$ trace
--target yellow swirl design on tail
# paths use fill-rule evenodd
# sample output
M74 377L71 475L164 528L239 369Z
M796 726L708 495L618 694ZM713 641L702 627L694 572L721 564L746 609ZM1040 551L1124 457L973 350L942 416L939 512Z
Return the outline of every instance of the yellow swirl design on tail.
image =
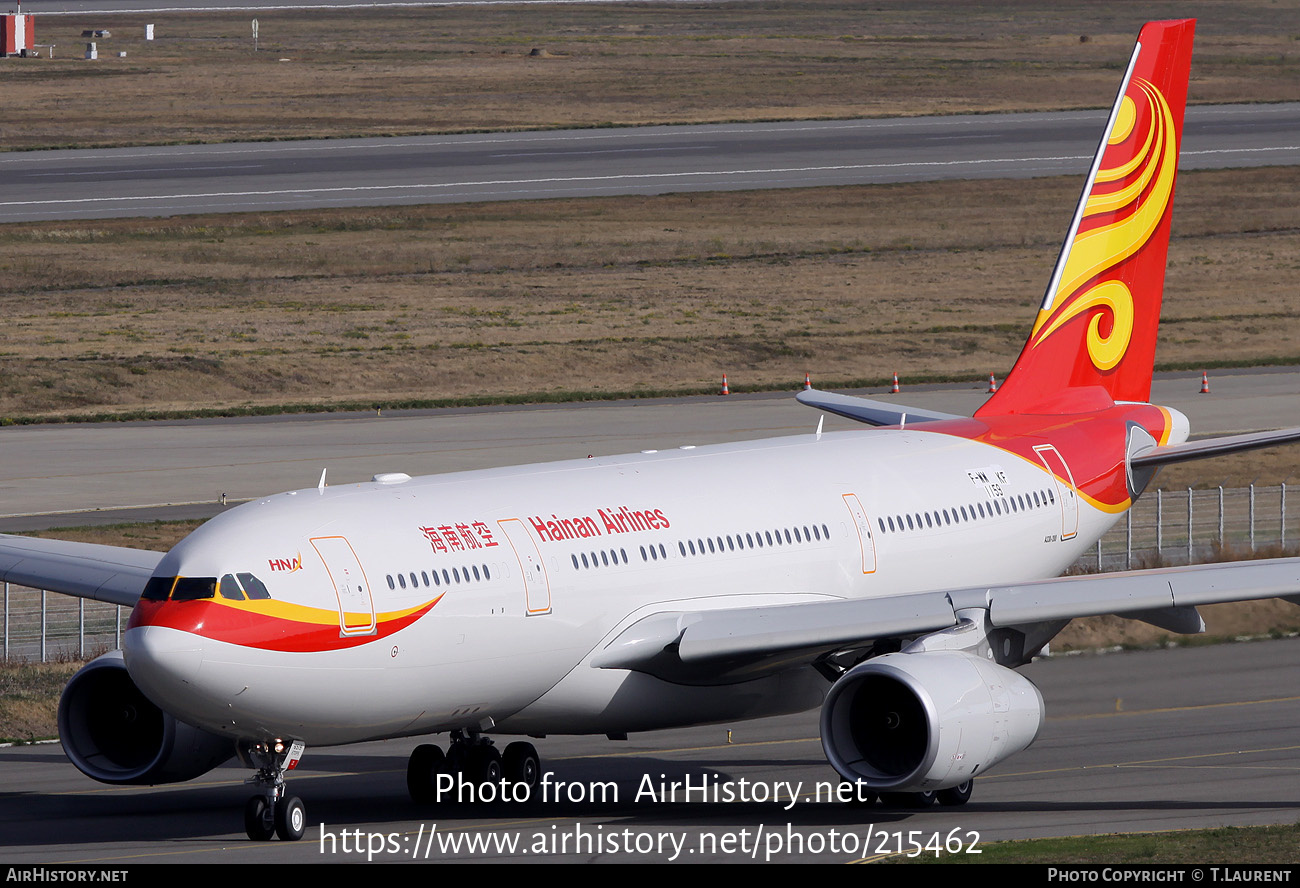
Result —
M1034 348L1073 317L1097 309L1088 326L1086 343L1093 365L1101 372L1115 367L1124 356L1130 340L1134 317L1133 299L1128 287L1116 280L1100 280L1085 289L1085 285L1124 262L1143 248L1160 224L1171 200L1176 172L1178 146L1171 110L1160 92L1149 82L1139 79L1134 81L1150 108L1150 121L1142 147L1123 163L1099 170L1084 209L1084 220L1111 213L1128 212L1121 218L1076 235L1071 246L1051 308L1039 313L1030 342ZM1128 95L1123 102L1109 144L1120 144L1131 136L1136 114ZM1119 181L1137 173L1132 182L1113 191L1097 192L1096 185ZM1108 313L1112 321L1108 336L1100 335L1101 319Z

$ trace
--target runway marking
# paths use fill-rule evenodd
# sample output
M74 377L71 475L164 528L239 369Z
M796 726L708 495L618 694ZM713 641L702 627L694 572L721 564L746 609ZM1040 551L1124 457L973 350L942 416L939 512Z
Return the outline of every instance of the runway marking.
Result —
M594 176L548 177L433 183L410 183L386 185L320 187L217 192L204 192L34 200L0 201L0 207L20 208L47 207L72 204L105 206L113 204L181 200L293 197L404 192L413 193L508 186L564 185L582 183L607 183L649 181L665 182L706 177L728 178L733 177L854 172L959 169L1015 164L1019 172L1025 172L1025 165L1086 161L1086 155L1050 155L1034 157L1010 157L940 161L920 161L728 170L709 170ZM1182 153L1200 156L1225 154L1300 151L1300 146L1233 149L1212 149ZM1031 167L1030 171L1046 170L1053 171L1054 167Z
M717 149L718 145L674 145L668 147L620 148L577 150L516 152L510 152L488 155L494 158L531 157L542 156L581 156L602 154L642 153L647 152L680 151L702 149ZM987 138L996 138L995 134L990 134Z
M591 759L624 758L646 756L657 756L674 753L716 751L716 750L815 742L821 742L819 737L780 740L754 741L739 743L722 743L714 745L674 748L661 748L645 750L566 756L556 760L569 761Z
M1151 759L1084 765L1075 765L1063 767L1013 772L986 773L979 778L984 781L1017 777L1035 776L1076 771L1112 769L1156 765L1168 763L1232 756L1266 753L1291 752L1300 750L1300 745L1240 750L1235 750Z
M209 171L214 170L237 169L258 169L263 167L263 164L235 164L196 166L180 166L172 167L109 169L80 172L36 173L25 174L27 178L58 178L80 176L102 176L108 179L122 174L139 173Z
M989 116L981 115L976 117L886 118L839 121L812 121L784 124L761 123L728 125L706 124L676 126L653 132L647 127L633 127L621 132L607 132L588 130L544 130L475 136L459 135L420 135L395 138L369 137L358 139L305 139L295 141L251 144L237 143L178 146L161 146L151 150L146 145L133 149L92 149L20 152L0 153L0 164L44 164L49 156L111 160L204 154L215 155L353 151L358 152L396 148L423 148L554 142L574 142L613 141L651 137L667 140L723 135L746 135L756 133L791 133L862 129L915 129L938 126L988 126ZM1052 122L1093 121L1103 116L1102 111L1055 115ZM1034 117L1036 111L1014 116L1012 120Z
M1300 695L1287 697L1188 705L1189 706L1156 708L1137 710L1048 717L1047 721L1053 722L1159 714L1262 704L1300 702Z
M404 190L420 191L463 188L596 182L614 182L656 179L665 180L711 176L726 177L736 176L836 172L871 170L972 167L986 165L1039 162L1083 161L1089 158L1083 155L1065 155L1022 158L995 158L979 160L928 161L731 170L687 171L664 173L621 174L601 176L548 177L437 183L416 183L388 185L259 190L249 191L181 193L175 194L41 200L1 201L0 207L23 207L74 204L99 204L167 200L338 194L381 192Z

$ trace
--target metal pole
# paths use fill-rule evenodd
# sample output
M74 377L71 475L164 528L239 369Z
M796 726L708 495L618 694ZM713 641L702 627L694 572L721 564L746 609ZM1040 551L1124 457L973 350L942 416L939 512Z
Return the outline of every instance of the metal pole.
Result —
M78 655L79 659L85 659L85 598L78 598L79 609L78 620L79 621L78 644Z
M1130 508L1126 513L1126 542L1125 565L1126 570L1131 569L1132 565L1132 509Z
M46 662L47 656L47 642L46 638L47 632L46 590L42 589L40 599L40 657L42 663Z
M1187 561L1190 565L1193 560L1193 490L1189 487L1187 490Z
M4 619L3 642L3 647L4 659L7 661L9 657L9 644L10 622L9 618L10 606L9 584L6 580L4 584L3 603Z
M1226 548L1226 541L1224 535L1224 490L1222 486L1218 486L1218 540L1221 548Z
M1102 572L1102 543L1101 538L1098 538L1096 545L1096 553L1097 571Z
M115 608L115 649L121 649L121 620L122 606L118 605Z
M1157 559L1161 556L1163 547L1162 524L1163 509L1162 504L1162 489L1157 489L1156 494L1156 553Z
M1253 482L1249 486L1249 538L1251 551L1254 552L1256 547L1255 532L1255 486Z
M1286 485L1284 481L1280 488L1280 519L1279 542L1281 547L1285 548L1286 512Z

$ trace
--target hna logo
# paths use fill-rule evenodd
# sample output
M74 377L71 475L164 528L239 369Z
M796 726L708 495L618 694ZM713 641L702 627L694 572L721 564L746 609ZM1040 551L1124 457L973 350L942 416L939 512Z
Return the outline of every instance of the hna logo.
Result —
M268 559L270 570L274 572L278 571L295 572L302 569L301 553L297 553L292 559Z

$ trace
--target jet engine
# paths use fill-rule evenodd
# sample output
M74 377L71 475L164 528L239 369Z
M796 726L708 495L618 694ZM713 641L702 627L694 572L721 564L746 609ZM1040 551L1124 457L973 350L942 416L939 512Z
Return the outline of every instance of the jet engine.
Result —
M1011 670L960 651L887 654L860 664L841 677L831 689L823 705L821 720L822 744L829 762L845 779L864 782L876 792L924 792L956 787L1030 745L1043 724L1044 710L1041 694L1032 682Z
M121 651L110 651L79 670L65 688L59 703L58 724L64 751L76 767L86 775L104 783L153 785L187 780L205 773L236 754L234 742L175 720L145 697L128 674Z

